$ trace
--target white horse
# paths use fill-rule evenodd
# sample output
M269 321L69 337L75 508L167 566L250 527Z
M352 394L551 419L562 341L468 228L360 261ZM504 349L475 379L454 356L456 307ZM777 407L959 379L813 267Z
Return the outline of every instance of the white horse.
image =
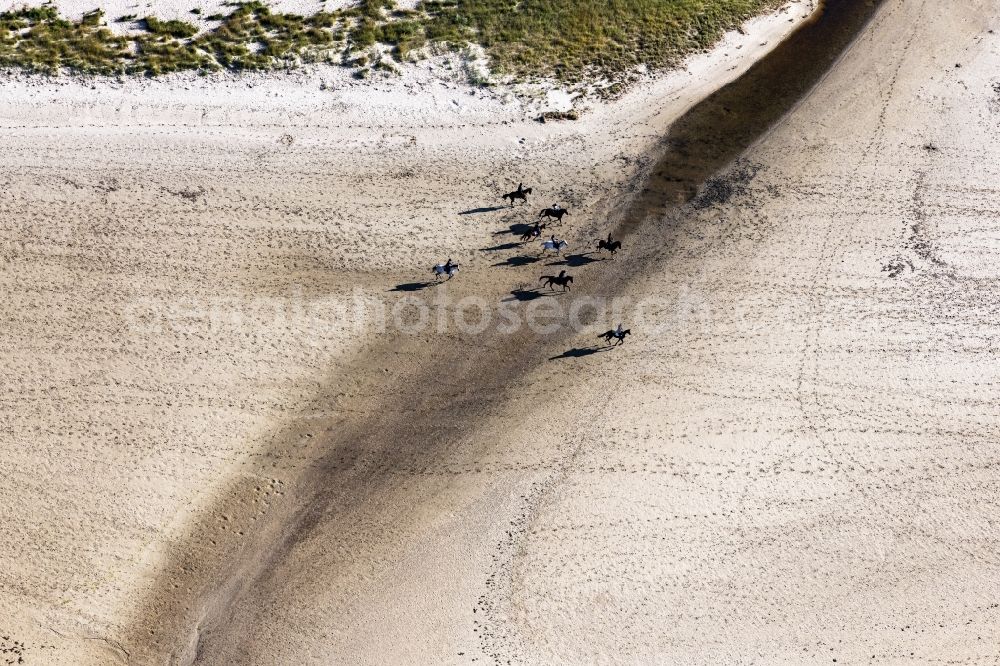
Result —
M454 263L448 262L449 263L436 265L432 268L432 272L437 280L440 280L442 276L446 276L449 280L459 272L459 264Z
M542 244L542 253L551 250L559 254L564 249L568 247L568 241L556 239L545 240Z

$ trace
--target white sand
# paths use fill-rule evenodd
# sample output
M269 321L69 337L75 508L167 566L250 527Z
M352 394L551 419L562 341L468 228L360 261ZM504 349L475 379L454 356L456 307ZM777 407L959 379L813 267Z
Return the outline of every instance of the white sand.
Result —
M85 14L99 8L104 12L109 28L116 33L125 34L136 30L133 22L116 22L119 17L130 16L143 17L151 15L164 20L176 19L185 21L205 30L215 27L218 23L205 20L209 16L216 14L227 15L233 11L232 5L226 4L226 0L157 0L153 2L126 0L54 0L50 4L58 9L63 16L77 20ZM270 0L266 3L275 13L288 13L306 16L322 11L332 11L356 4L351 0ZM27 6L36 6L43 3L15 0L0 0L0 12ZM401 0L396 3L399 8L414 8L418 0ZM200 14L192 14L192 9L201 9Z
M124 16L136 16L140 18L151 15L164 20L178 19L196 25L203 30L216 26L214 22L206 21L205 17L215 14L229 15L234 8L226 4L225 0L157 0L153 2L130 0L56 0L50 4L59 10L62 15L75 20L87 13L99 8L104 11L109 27L117 33L124 34L134 29L134 25L128 22L119 23L115 20ZM266 3L276 12L310 15L322 10L333 10L352 4L349 0L277 0ZM42 3L5 0L0 0L0 12L25 6L35 6ZM201 9L201 14L191 14L192 9Z
M372 88L347 82L336 70L306 70L292 76L112 82L13 78L0 99L3 365L6 369L4 497L3 635L25 643L27 663L186 663L465 663L469 661L678 663L983 660L994 654L996 370L995 207L997 37L987 33L997 9L978 0L963 8L893 0L808 99L745 156L762 168L741 197L646 228L663 259L622 295L662 294L666 333L642 331L613 354L524 367L507 382L462 374L493 352L460 334L358 339L335 313L358 286L364 298L383 298L394 285L422 280L429 264L451 254L464 265L451 294L496 299L538 278L537 266L495 268L506 255L479 250L510 239L491 235L555 199L572 207L574 215L560 232L577 246L596 236L673 117L750 64L802 11L763 20L681 71L569 123L534 123L548 101L466 89L420 67ZM457 211L491 206L521 178L540 192L529 209L458 216ZM418 442L393 437L433 410L453 411ZM395 393L417 396L426 381L425 403L395 404Z

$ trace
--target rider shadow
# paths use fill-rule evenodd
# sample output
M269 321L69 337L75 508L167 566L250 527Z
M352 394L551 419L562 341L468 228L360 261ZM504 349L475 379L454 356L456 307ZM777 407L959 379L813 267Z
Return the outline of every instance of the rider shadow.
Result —
M490 247L480 248L480 251L487 252L497 251L520 248L523 244L519 242L509 242Z
M397 285L389 291L394 292L417 292L432 286L438 283L431 281L423 282L405 283Z
M547 297L551 296L551 293L543 292L536 289L529 290L519 289L515 289L516 290L510 291L512 298L507 298L502 302L510 302L514 301L525 302Z
M534 228L534 225L531 225L523 223L515 223L510 225L507 229L502 229L493 233L496 236L508 234L514 235L519 237L523 236Z
M463 216L484 213L493 212L506 209L506 206L493 206L489 207L482 207L468 210L457 213Z
M547 265L552 266L556 266L579 267L598 262L605 261L605 258L596 259L590 256L590 253L583 253L581 254L576 254L568 255L560 261L549 262Z
M541 257L528 255L522 255L518 256L510 257L503 261L492 265L495 267L517 267L526 266L537 262L541 260Z
M582 348L575 348L568 350L557 356L552 357L548 360L552 361L573 358L582 358L610 351L615 348L606 346L605 347L595 346L594 347Z

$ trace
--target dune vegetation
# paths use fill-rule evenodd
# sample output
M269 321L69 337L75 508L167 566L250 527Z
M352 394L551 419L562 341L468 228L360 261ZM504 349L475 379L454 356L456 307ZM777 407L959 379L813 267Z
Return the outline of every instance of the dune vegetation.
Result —
M106 17L99 9L76 20L64 19L53 6L28 7L0 13L0 66L49 73L71 72L100 75L141 74L152 75L185 70L259 70L293 66L321 60L339 63L365 71L390 62L424 57L429 45L458 50L473 45L482 46L494 73L522 80L548 76L569 84L598 79L612 85L622 82L643 66L652 70L668 67L687 54L710 47L725 32L753 16L782 4L779 0L424 0L413 10L397 8L393 0L363 0L348 8L306 16L273 12L263 3L256 0L232 5L231 13L206 16L207 30L180 20L161 20L156 17L121 16L114 20L130 29L121 35L109 30Z

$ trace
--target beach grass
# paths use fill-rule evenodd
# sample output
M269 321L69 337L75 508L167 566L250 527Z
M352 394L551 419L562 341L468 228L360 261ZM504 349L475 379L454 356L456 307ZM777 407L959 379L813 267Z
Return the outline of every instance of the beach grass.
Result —
M352 7L305 16L274 12L258 0L235 5L230 13L206 17L219 24L201 33L196 25L179 20L126 16L117 19L135 26L126 36L108 30L104 14L98 10L72 21L60 16L52 6L28 7L0 13L0 66L55 74L63 71L103 75L133 73L152 75L188 70L256 70L290 66L323 58L357 67L370 60L356 55L380 45L397 61L418 57L427 44L439 44L457 51L474 44L483 48L493 73L519 80L550 78L571 84L602 79L613 88L643 67L652 71L670 67L692 52L707 50L728 30L736 28L747 19L781 5L783 0L424 0L411 10L398 8L392 0L362 0Z
M427 18L424 22L426 39L454 43L468 41L480 44L490 54L495 70L521 77L545 76L574 83L596 75L613 79L642 65L654 70L672 66L691 53L708 49L728 30L736 28L747 19L784 3L771 0L437 0L423 5Z

